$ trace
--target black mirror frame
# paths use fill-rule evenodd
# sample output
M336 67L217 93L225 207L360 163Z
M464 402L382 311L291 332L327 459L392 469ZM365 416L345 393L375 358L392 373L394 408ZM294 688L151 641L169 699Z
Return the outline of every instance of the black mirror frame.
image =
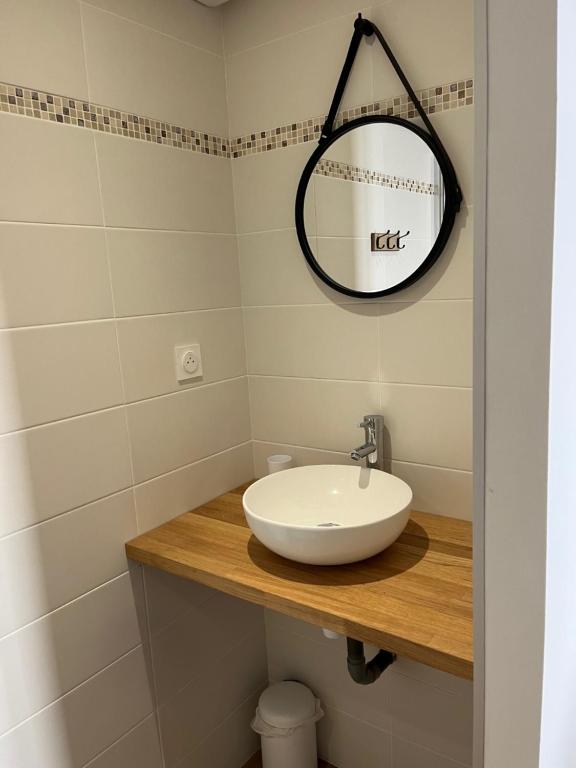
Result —
M419 126L402 118L386 115L370 115L349 121L335 130L318 145L307 162L298 185L295 207L296 230L299 242L307 262L316 275L331 288L348 296L359 298L379 298L403 290L421 278L432 266L443 252L454 226L456 214L459 210L462 196L455 176L453 167L443 147L436 142L435 137ZM337 283L319 264L310 246L305 227L304 215L305 197L311 177L317 164L328 148L344 135L358 127L375 123L387 123L401 126L413 132L425 142L433 153L437 161L442 175L445 193L444 212L441 226L433 246L425 260L409 277L392 287L376 292L357 291Z

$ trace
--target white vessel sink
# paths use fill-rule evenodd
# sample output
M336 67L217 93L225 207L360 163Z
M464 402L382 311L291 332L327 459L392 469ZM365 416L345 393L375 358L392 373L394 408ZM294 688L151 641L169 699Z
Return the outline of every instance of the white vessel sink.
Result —
M315 465L290 469L267 476L254 483L243 495L243 504L247 521L256 538L269 549L291 560L310 564L331 565L350 563L370 557L390 546L398 537L408 522L412 493L410 487L402 480L382 471L362 467L330 465Z

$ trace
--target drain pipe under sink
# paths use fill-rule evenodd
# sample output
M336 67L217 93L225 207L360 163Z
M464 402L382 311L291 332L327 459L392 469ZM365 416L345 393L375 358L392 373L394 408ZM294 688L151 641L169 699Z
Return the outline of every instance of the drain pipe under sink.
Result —
M396 654L383 650L379 650L377 654L368 662L366 662L364 651L364 642L347 637L347 664L349 673L353 680L360 685L366 685L374 683L381 675L383 671L393 663L396 659Z

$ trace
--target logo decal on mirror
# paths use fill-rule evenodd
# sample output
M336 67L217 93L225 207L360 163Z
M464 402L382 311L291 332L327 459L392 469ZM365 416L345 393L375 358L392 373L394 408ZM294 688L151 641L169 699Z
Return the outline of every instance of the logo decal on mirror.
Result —
M392 251L398 251L405 248L405 244L401 244L400 241L411 233L408 231L404 234L400 236L400 230L392 234L389 229L386 233L371 233L371 252Z

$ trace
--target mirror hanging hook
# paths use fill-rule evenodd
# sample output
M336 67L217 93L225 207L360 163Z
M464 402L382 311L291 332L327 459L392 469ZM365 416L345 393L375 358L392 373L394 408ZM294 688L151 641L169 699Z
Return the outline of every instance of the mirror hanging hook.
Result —
M333 131L334 123L355 58L361 41L364 36L371 36L374 32L374 28L373 24L359 13L354 23L354 31L340 76L337 85L327 118L322 129L319 144L327 140Z

